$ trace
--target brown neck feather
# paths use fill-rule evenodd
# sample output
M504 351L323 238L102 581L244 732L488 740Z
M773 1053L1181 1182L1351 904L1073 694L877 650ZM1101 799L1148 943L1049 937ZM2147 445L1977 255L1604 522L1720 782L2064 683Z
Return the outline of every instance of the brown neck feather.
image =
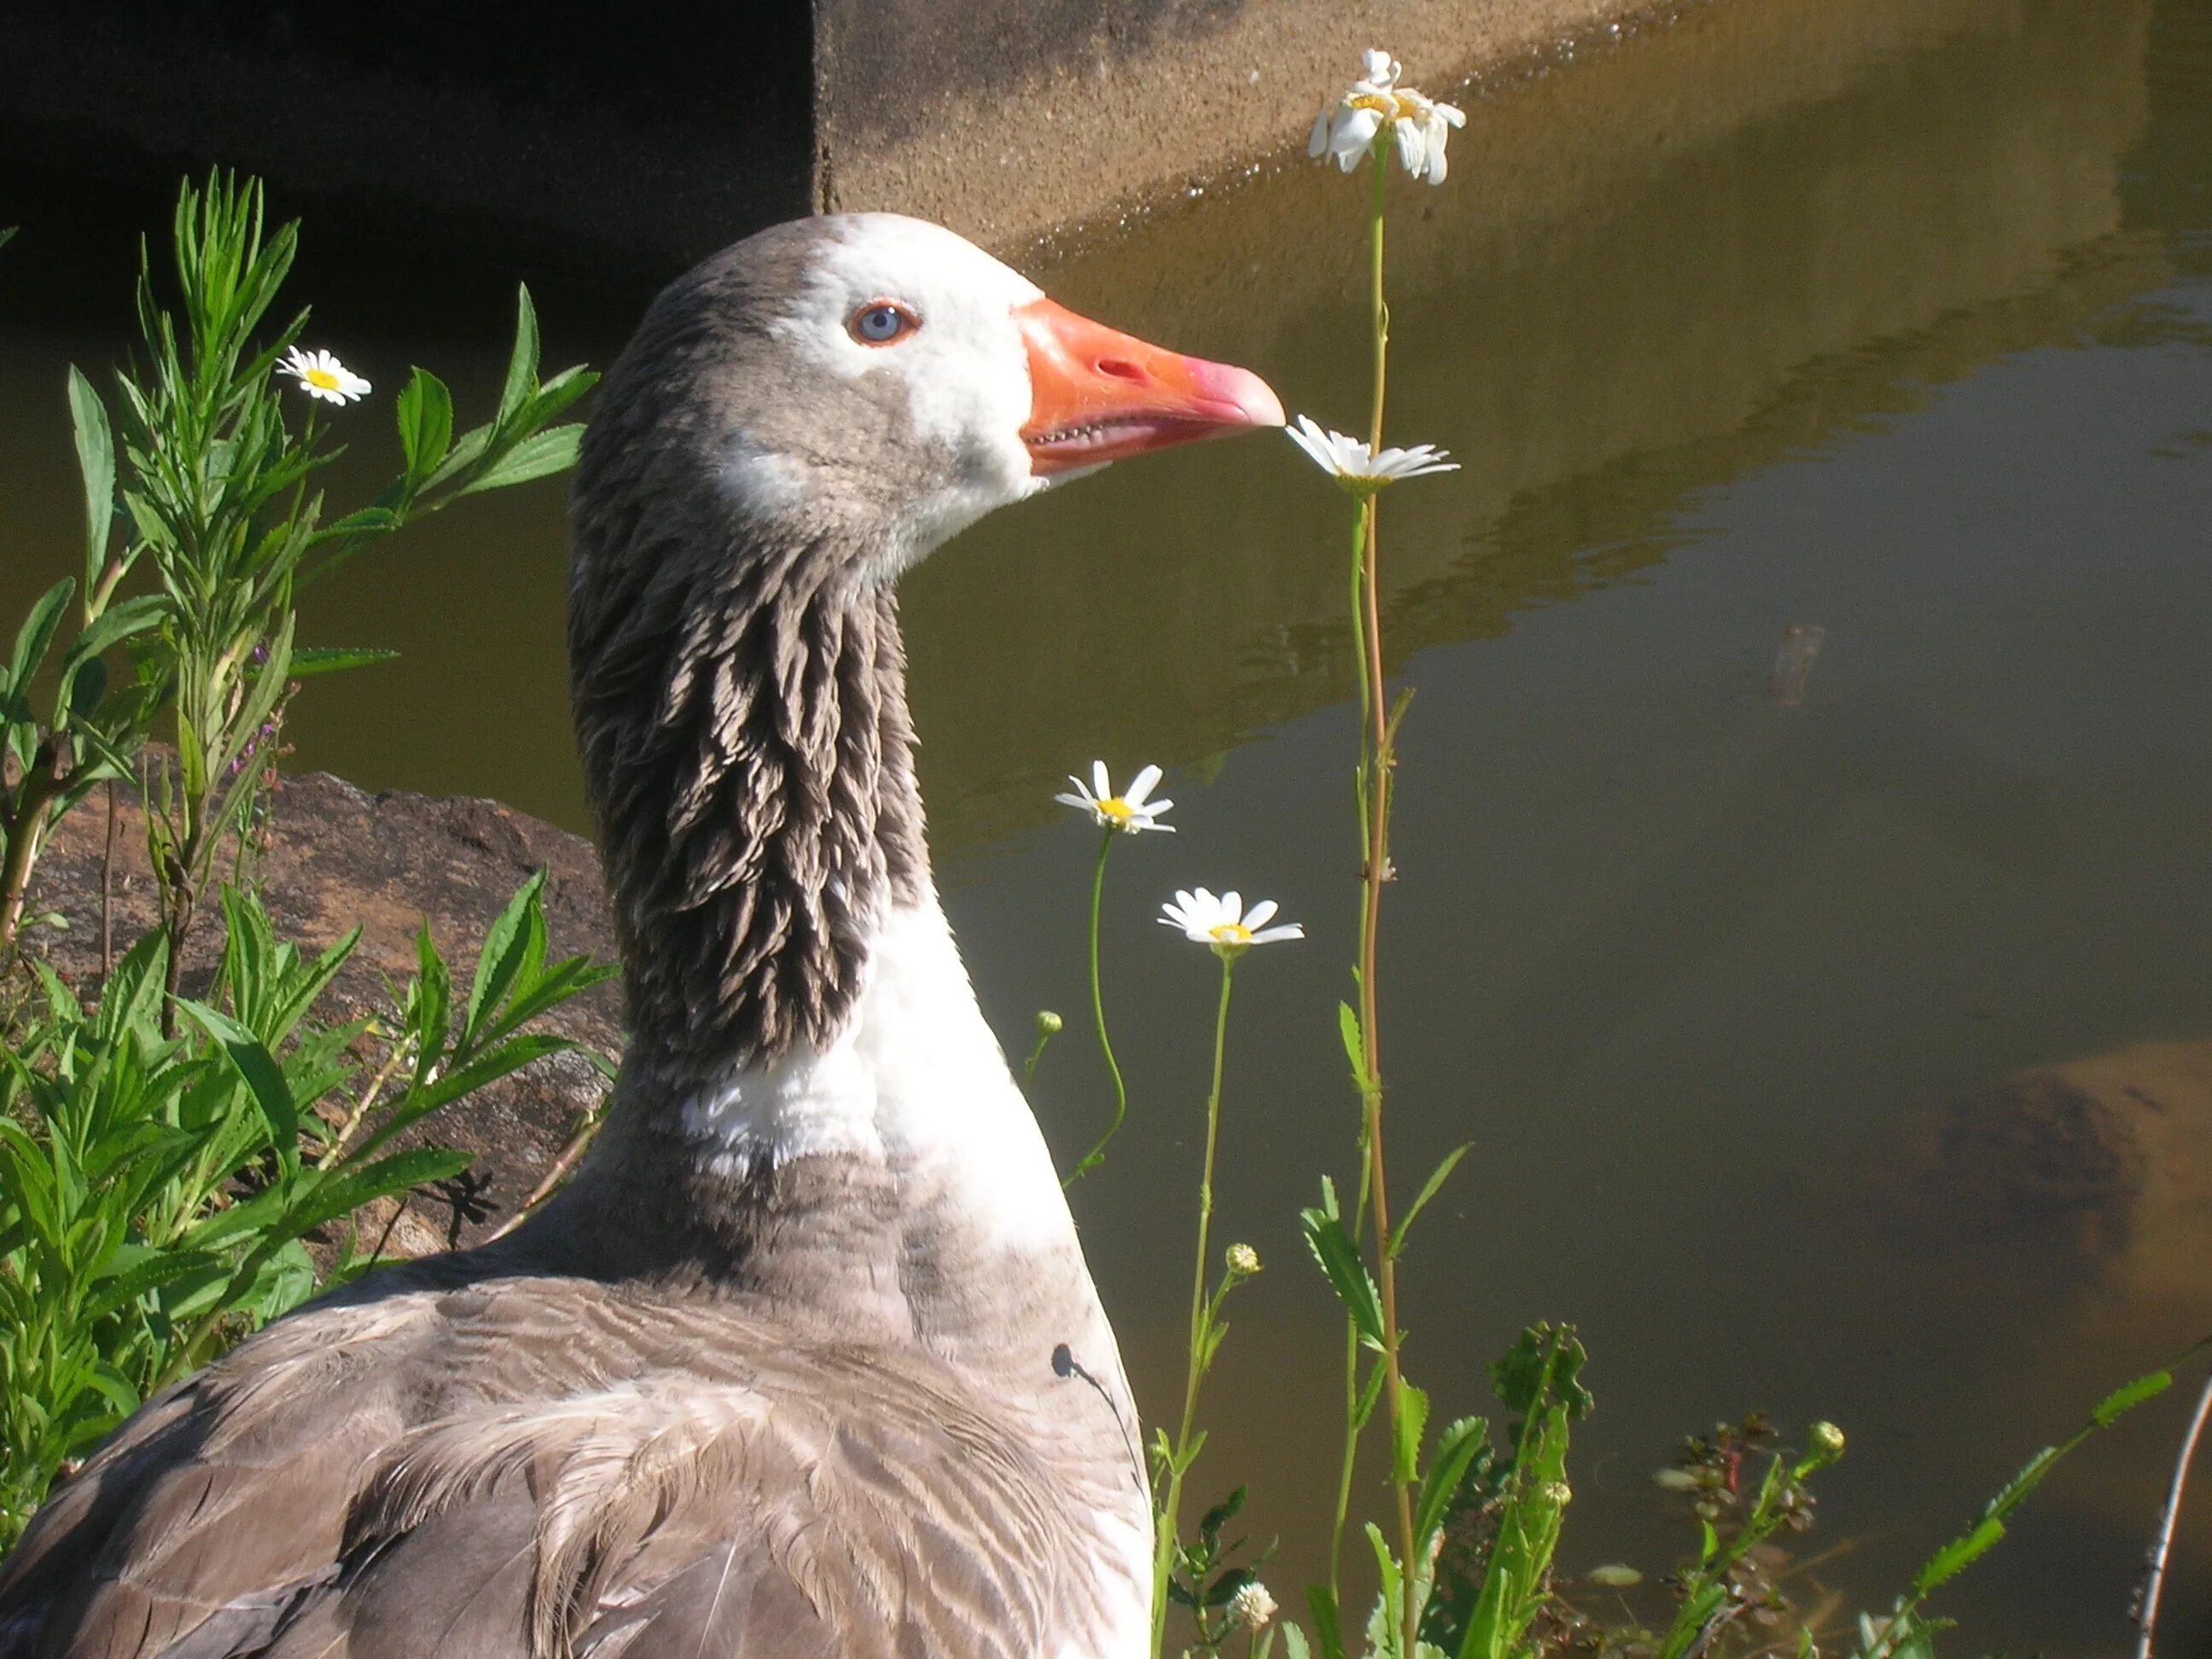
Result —
M815 539L759 537L726 524L723 544L610 548L600 537L578 564L571 608L570 648L574 711L614 900L638 1055L661 1071L696 1077L763 1063L833 1038L853 1011L876 920L886 902L918 897L927 879L895 596L846 550ZM605 572L642 573L642 581L609 580Z

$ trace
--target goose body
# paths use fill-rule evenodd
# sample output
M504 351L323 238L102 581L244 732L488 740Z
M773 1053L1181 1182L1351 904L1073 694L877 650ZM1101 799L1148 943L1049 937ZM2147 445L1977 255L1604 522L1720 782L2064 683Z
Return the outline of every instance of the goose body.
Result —
M505 1241L384 1272L278 1322L142 1410L51 1499L0 1571L0 1655L99 1659L1133 1659L1147 1650L1152 1536L1137 1420L1120 1358L1041 1135L981 1014L931 883L911 758L894 580L964 523L1091 465L1189 438L1282 419L1272 392L1246 373L1173 356L1076 318L948 231L885 215L781 226L712 258L662 294L601 392L575 483L569 656L576 719L623 947L634 1035L599 1143L570 1188Z

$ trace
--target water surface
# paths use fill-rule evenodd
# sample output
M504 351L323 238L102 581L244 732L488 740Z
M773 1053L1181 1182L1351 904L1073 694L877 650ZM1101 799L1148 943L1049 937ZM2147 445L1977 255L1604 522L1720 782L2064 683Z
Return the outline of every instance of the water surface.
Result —
M1449 186L1394 198L1392 435L1450 446L1467 470L1394 493L1385 520L1393 672L1413 686L1384 968L1395 1164L1406 1182L1462 1139L1476 1150L1421 1228L1406 1284L1413 1370L1452 1410L1484 1407L1483 1364L1535 1316L1581 1323L1601 1407L1577 1443L1567 1568L1619 1559L1662 1570L1684 1537L1645 1477L1678 1435L1750 1407L1844 1425L1851 1455L1824 1484L1822 1582L1869 1605L2106 1386L2212 1328L2212 7L2203 0L1725 0L1668 30L1474 96ZM1240 974L1218 1234L1255 1243L1269 1270L1237 1303L1199 1486L1249 1480L1279 1595L1314 1570L1328 1486L1335 1329L1293 1221L1322 1170L1346 1173L1352 1121L1329 1008L1345 989L1355 888L1346 783L1354 744L1338 501L1285 445L1255 438L1131 465L980 526L908 582L915 699L940 875L988 1011L1013 1047L1040 1002L1077 1011L1089 832L1048 803L1060 775L1091 757L1168 763L1181 834L1127 845L1113 866L1109 987L1135 1101L1129 1131L1074 1201L1149 1412L1180 1385L1180 1319L1212 964L1150 921L1158 898L1198 880L1278 896L1312 936ZM465 507L355 568L309 607L316 641L399 645L406 661L302 700L297 759L375 785L489 794L583 828L558 666L562 501L551 487ZM1302 167L1030 262L1059 297L1143 333L1262 368L1292 406L1352 427L1365 398L1356 185ZM0 258L0 452L10 458L0 614L13 615L76 545L58 365L112 356L127 304L124 204L32 180L24 239ZM1948 1602L1974 1650L2112 1653L2183 1412L2172 1401L2087 1452ZM421 360L483 402L509 274L313 226L301 283L327 341L389 391ZM2148 1152L2116 1182L1993 1091L2017 1073L2082 1060ZM608 360L642 297L542 279L549 357ZM1072 1156L1103 1116L1103 1079L1073 1030L1048 1055L1035 1095L1054 1144ZM2163 1650L2212 1643L2212 1498L2185 1526ZM1769 683L1789 629L1821 630L1794 702ZM1944 1139L1947 1108L1992 1098L1995 1130Z

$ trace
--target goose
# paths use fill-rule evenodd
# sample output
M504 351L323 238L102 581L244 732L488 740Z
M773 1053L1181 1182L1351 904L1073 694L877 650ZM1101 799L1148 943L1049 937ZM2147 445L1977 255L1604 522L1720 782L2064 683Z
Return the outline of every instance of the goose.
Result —
M660 293L600 391L573 483L568 637L573 709L622 948L632 1036L598 1144L563 1193L496 1244L386 1269L277 1322L141 1409L47 1502L0 1573L0 1652L42 1659L1132 1659L1149 1649L1152 1526L1137 1420L1121 1358L1040 1131L982 1016L931 881L906 698L895 580L968 523L1119 458L1284 420L1276 396L1249 371L1177 355L1086 320L950 230L894 215L823 216L764 231L705 261Z

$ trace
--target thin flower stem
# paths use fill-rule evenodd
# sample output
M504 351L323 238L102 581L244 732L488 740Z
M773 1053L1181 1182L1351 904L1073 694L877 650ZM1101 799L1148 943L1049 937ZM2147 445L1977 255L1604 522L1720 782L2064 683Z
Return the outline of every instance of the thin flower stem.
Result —
M1024 1062L1023 1074L1023 1088L1025 1094L1032 1087L1035 1072L1044 1051L1054 1034L1052 1030L1040 1027L1035 1045Z
M1358 1420L1358 1347L1356 1325L1347 1318L1345 1337L1345 1419L1339 1479L1330 1534L1328 1559L1328 1590L1331 1607L1341 1609L1340 1571L1341 1541L1348 1517L1352 1487L1355 1474L1361 1426Z
M1219 1297L1210 1303L1206 1296L1212 1195L1225 1047L1235 953L1224 951L1199 1197L1199 1221L1189 1314L1185 1394L1177 1437L1167 1463L1167 1490L1158 1516L1152 1614L1153 1647L1157 1653L1164 1637L1168 1586L1179 1533L1179 1511L1183 1480L1189 1464L1200 1386L1210 1364L1211 1337Z
M1379 453L1382 447L1382 426L1387 374L1388 311L1383 288L1385 188L1388 176L1389 128L1385 126L1370 153L1370 307L1373 339L1373 380L1370 444L1370 453Z
M2188 1474L2209 1419L2212 1419L2212 1380L2207 1380L2179 1452L2159 1529L2150 1554L2140 1615L2140 1632L2135 1659L2152 1659L2154 1639L2171 1547L2179 1518Z
M1363 593L1366 566L1365 555L1369 519L1376 506L1373 494L1362 495L1354 522L1349 564L1348 599L1356 661L1362 665L1358 677L1361 727L1364 732L1370 719L1370 690L1365 670L1367 637ZM1366 830L1364 795L1362 799L1361 835L1364 846Z
M408 1054L411 1045L403 1039L390 1044L386 1056L340 1125L336 1134L316 1162L317 1169L327 1170L342 1157L356 1133Z
M101 983L104 988L112 974L114 958L112 919L113 880L118 826L118 784L112 779L105 785L106 813L106 838L101 870L100 931Z
M1370 495L1364 504L1364 708L1368 719L1364 898L1360 951L1361 1035L1368 1086L1364 1092L1364 1125L1377 1282L1382 1306L1386 1401L1395 1441L1404 1409L1394 1255L1389 1247L1389 1206L1382 1132L1382 1091L1378 1023L1377 965L1382 884L1388 876L1388 832L1393 732L1385 705L1379 595L1379 502ZM1383 281L1387 138L1381 134L1370 155L1370 316L1374 356L1370 450L1382 449L1389 323ZM1402 1592L1400 1616L1402 1653L1410 1658L1415 1653L1419 1609L1411 1489L1393 1457L1392 1477Z
M1099 960L1100 918L1103 875L1116 831L1109 826L1103 831L1091 885L1088 942L1089 986L1097 1042L1114 1087L1115 1101L1113 1115L1103 1133L1062 1183L1065 1188L1103 1162L1105 1148L1121 1127L1127 1110L1127 1091L1110 1043L1103 1005Z
M523 1204L486 1238L485 1243L495 1243L516 1230L538 1210L566 1178L592 1143L604 1123L607 1102L605 1098L584 1114L570 1139Z

